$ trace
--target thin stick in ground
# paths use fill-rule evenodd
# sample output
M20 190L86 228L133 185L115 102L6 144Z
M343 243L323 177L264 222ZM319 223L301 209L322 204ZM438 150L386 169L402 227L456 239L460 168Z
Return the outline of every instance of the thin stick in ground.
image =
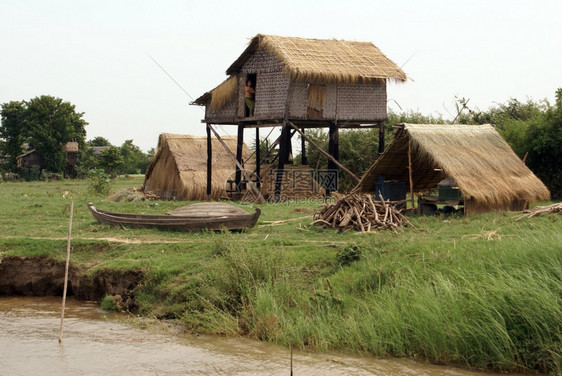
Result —
M59 343L62 343L63 333L64 314L65 310L67 289L68 285L68 279L70 256L71 237L73 214L73 201L71 201L70 206L70 215L68 232L67 247L67 254L65 268L65 272L63 292L63 296L61 314L61 318L59 338Z

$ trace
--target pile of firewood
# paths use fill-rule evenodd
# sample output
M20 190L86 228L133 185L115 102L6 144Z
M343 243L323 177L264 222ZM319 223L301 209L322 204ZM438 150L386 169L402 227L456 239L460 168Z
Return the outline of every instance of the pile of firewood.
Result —
M315 215L312 224L317 226L330 227L343 231L356 230L363 232L386 229L398 229L409 224L408 220L402 213L403 209L397 207L399 203L392 203L389 201L376 200L370 195L365 195L351 194L346 196L337 198L337 203L327 206Z
M524 210L522 215L518 216L515 220L520 220L520 219L533 217L549 213L555 213L562 214L562 203L557 203L547 206L538 206L534 208Z

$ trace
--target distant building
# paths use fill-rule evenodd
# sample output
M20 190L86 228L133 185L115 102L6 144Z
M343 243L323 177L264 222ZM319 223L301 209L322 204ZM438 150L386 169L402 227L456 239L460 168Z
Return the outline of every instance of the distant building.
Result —
M46 162L44 157L36 149L31 149L25 153L17 156L17 168L30 168L34 166L38 166L41 171L46 167ZM66 172L69 176L74 177L76 176L76 166L78 155L79 149L78 142L74 141L71 141L66 143L63 147L63 151L65 151L67 155Z

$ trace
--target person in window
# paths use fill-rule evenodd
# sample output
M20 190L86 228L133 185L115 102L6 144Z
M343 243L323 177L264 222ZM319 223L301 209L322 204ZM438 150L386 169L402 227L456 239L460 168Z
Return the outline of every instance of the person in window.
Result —
M245 87L245 101L246 105L248 108L249 112L249 116L252 117L254 113L255 101L255 90L252 85L252 81L248 80Z

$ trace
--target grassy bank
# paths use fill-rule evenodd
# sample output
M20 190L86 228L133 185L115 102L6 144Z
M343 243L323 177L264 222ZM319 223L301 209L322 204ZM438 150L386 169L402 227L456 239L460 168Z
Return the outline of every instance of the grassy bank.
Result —
M53 183L0 183L0 250L2 254L31 256L48 254L59 260L64 260L70 198L75 202L72 261L93 272L101 268L146 270L147 279L135 294L140 314L181 320L192 331L229 335L243 335L302 348L347 351L384 356L406 356L496 370L562 372L562 223L559 214L517 221L514 213L497 213L468 217L412 217L413 226L399 233L387 232L364 235L349 233L343 234L308 226L310 216L319 206L320 202L300 202L287 205L263 205L260 222L298 218L278 226L257 227L244 233L181 232L113 227L97 224L86 209L86 202L93 201L101 209L159 214L181 206L186 202L158 202L114 203L89 194L84 181L65 181ZM142 180L138 178L118 178L115 190L141 186Z

